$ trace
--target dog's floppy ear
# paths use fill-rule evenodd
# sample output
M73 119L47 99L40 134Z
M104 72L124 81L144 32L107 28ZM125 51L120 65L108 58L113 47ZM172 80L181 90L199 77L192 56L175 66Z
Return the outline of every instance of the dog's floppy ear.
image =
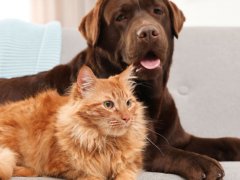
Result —
M184 20L185 22L185 17L183 13L173 2L169 1L169 5L172 17L171 16L172 20L172 24L174 32L175 37L178 38L178 35L181 30L183 26Z
M88 45L93 46L95 45L98 39L100 32L100 27L101 15L104 2L104 0L98 0L96 3L95 7L83 18L81 23L79 27L79 31L80 31L87 41Z

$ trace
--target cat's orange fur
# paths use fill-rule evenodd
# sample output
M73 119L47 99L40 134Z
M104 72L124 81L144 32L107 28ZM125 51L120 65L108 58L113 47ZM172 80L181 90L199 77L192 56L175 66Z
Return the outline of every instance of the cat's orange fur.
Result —
M134 180L142 165L142 152L145 145L146 129L143 110L143 106L138 102L132 94L133 87L129 80L131 72L131 67L119 75L105 79L97 79L88 67L83 67L79 73L77 83L72 86L69 96L59 96L57 92L50 90L40 94L36 97L6 105L0 107L0 180L8 180L12 176L45 176L62 177L68 179L104 180L113 178L117 180ZM109 108L101 104L107 100L114 101L115 107ZM131 98L131 105L125 103Z

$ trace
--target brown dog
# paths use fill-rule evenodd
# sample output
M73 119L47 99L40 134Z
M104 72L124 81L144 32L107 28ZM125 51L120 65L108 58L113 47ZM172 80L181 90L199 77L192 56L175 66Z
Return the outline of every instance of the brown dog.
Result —
M181 29L185 19L181 11L177 8L175 4L167 0L98 0L95 7L83 20L80 29L88 43L88 48L79 54L68 64L58 66L49 71L40 73L36 75L18 78L0 80L0 101L3 103L7 101L14 101L34 95L38 92L48 88L56 88L59 93L63 94L72 82L76 80L76 75L80 67L84 64L90 66L98 77L107 77L111 75L117 74L124 70L128 65L133 63L136 67L136 74L138 77L136 91L138 98L143 101L148 108L148 115L150 118L151 129L150 138L152 144L149 144L145 154L145 169L149 171L155 171L178 174L188 179L220 179L225 175L220 165L216 160L240 160L240 140L232 138L214 139L206 139L193 136L185 132L181 125L175 104L166 86L168 79L172 58L174 42L174 36L177 37Z

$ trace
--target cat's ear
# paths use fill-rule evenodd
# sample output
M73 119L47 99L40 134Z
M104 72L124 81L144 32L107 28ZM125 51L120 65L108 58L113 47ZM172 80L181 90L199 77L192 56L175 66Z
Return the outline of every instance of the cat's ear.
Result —
M84 96L87 92L93 88L96 82L96 77L92 71L88 66L83 66L80 70L78 74L77 81L77 87L80 94Z
M120 73L119 77L121 81L126 83L132 87L133 88L135 83L134 80L135 78L136 80L136 76L134 76L134 69L133 65L131 65L125 69L122 73Z

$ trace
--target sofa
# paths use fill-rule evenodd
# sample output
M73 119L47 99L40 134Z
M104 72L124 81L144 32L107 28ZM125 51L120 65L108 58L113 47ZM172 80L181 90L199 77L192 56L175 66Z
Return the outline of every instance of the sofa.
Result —
M179 36L179 39L175 40L175 49L169 82L168 86L175 100L179 112L182 125L188 132L200 137L220 137L231 136L240 138L240 28L208 27L185 27ZM86 47L86 43L78 31L74 29L64 29L62 35L62 42L61 63L66 63L70 60L80 51ZM225 170L225 180L236 180L240 179L240 162L221 162ZM180 176L160 173L143 172L139 175L138 180L178 180L182 179ZM40 179L49 180L52 178L26 178L14 177L13 180L23 180L21 179L35 180Z

